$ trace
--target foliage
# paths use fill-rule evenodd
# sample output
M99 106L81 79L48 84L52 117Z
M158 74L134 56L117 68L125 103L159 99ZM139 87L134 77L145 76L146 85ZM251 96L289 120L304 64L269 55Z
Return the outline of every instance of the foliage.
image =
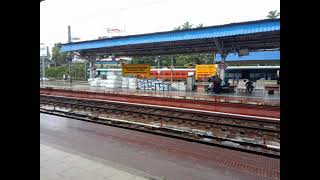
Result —
M187 21L182 25L181 29L183 30L192 28L193 24L191 24Z
M191 24L187 21L182 25L174 28L174 30L182 30L191 29L193 25L194 24ZM200 23L196 28L204 27L203 23Z
M65 73L66 75L68 71L68 67L65 65L62 66L54 67L47 68L45 74L46 72L46 77L51 78L62 79L62 78Z
M194 53L192 54L183 54L173 55L175 59L175 63L173 64L175 67L179 67L181 68L190 63L192 67L195 67L195 64L211 64L213 61L213 53ZM149 64L152 66L158 66L158 63L155 56L145 56L141 57L133 57L132 59L132 63L135 64ZM160 59L160 66L162 67L166 67L170 68L171 66L172 55L162 55L157 59Z
M57 63L55 64L61 65L66 63L67 54L66 53L62 53L60 52L61 44L62 43L56 43L52 49L52 59L51 57L52 62Z
M51 67L46 69L46 77L50 78L59 79L63 79L63 75L68 75L69 73L69 65L67 64L66 64L59 66L55 67ZM74 63L72 64L71 65L71 75L72 79L79 79L84 80L85 78L85 64L83 63ZM86 67L88 67L87 65Z
M179 27L175 27L174 30L181 30L181 26L177 26Z
M196 27L198 28L203 27L203 23L201 23Z
M184 24L173 29L176 30L184 30L192 28L192 26L194 25L190 24L187 20Z
M268 15L267 14L267 18L271 19L275 19L279 17L280 16L280 12L277 12L277 10L273 10L275 11L270 11Z

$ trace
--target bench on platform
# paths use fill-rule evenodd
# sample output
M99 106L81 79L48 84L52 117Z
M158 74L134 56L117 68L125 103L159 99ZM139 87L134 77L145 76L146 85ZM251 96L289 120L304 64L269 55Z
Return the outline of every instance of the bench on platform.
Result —
M242 92L246 92L246 86L245 86L248 81L248 79L239 79L239 81L236 88L235 89L236 93Z
M252 84L254 87L253 92L262 92L262 94L264 94L268 91L272 90L274 91L278 91L279 88L280 90L280 86L278 85L276 80L258 80ZM246 79L239 79L239 81L235 89L236 89L236 93L242 92L246 92L246 83L250 80ZM229 83L233 83L231 79L231 82L229 79Z
M256 89L264 91L263 92L263 94L266 92L271 91L269 90L276 91L281 87L277 84L277 80L257 80L257 83L258 87L257 85Z

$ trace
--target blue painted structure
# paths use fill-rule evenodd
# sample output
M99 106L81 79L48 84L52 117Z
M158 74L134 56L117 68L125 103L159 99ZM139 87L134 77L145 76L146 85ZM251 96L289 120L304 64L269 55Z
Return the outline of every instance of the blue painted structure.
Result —
M97 61L94 63L99 64L119 64L119 61Z
M60 51L62 52L86 50L102 48L108 48L120 46L134 45L141 44L156 43L173 42L191 40L211 39L215 38L219 38L252 34L259 33L278 31L280 30L280 19L271 20L269 19L267 20L253 21L249 22L235 23L225 25L205 27L201 28L195 28L187 30L173 31L162 32L146 34L127 36L105 39L101 39L97 40L87 41L65 44L63 44Z
M238 56L238 54L231 53L230 52L226 58L226 61L241 61L260 60L271 60L280 61L280 51L262 51L260 52L250 52L249 55L245 56ZM220 62L221 60L221 56L220 54L216 54L216 62Z

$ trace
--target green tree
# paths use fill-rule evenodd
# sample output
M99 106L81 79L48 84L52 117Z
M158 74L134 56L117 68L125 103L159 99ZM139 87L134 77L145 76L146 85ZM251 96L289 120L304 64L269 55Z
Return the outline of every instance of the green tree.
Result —
M67 54L65 53L61 53L60 51L61 47L61 43L56 43L52 49L52 58L51 60L56 64L61 65L66 63Z
M174 30L184 30L192 28L193 25L191 24L187 21L182 25L174 28Z
M183 30L192 28L193 25L191 24L187 21L181 26L182 31Z
M51 67L46 69L46 76L51 79L53 78L56 79L62 79L63 75L66 75L68 71L68 67L67 65L64 65L56 67Z
M176 66L181 66L181 67L187 64L192 64L193 67L195 67L195 64L205 64L212 63L213 61L213 53L193 53L191 54L184 54L178 55L176 56L177 62Z
M51 67L46 69L46 77L48 77L50 79L62 79L63 77L63 75L67 75L69 71L69 66L66 64L56 67ZM71 66L71 76L73 80L85 80L85 64L83 63L73 63Z
M132 59L132 63L135 64L150 64L151 66L155 65L154 57L152 56L136 56L138 57L133 57Z
M280 12L279 12L276 10L272 11L269 11L269 15L268 13L267 18L271 19L275 19L279 17L280 16Z
M193 53L191 54L186 54L166 55L161 55L159 59L160 59L160 66L162 67L166 67L170 68L171 64L172 56L175 56L176 62L174 65L177 68L183 68L185 65L190 64L195 68L195 64L211 64L213 61L213 53ZM143 56L139 57L133 57L132 59L132 63L135 64L149 64L152 66L157 67L158 63L155 61L155 57L153 56Z
M199 28L203 27L203 23L201 23L196 27Z
M181 30L181 26L177 26L179 27L175 27L174 30Z

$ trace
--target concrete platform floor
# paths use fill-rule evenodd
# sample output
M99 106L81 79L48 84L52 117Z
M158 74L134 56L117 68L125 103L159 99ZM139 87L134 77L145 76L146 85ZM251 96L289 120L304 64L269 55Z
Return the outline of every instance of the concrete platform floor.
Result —
M59 149L63 147L58 148L48 145L40 143L40 179L43 180L107 180L147 180L150 178L143 177L136 174L134 170L130 170L118 167L113 164L109 162L90 158L91 157L75 152L70 152L70 150L64 151Z
M199 179L204 180L241 180L270 179L279 179L280 175L280 160L242 152L180 140L114 127L45 114L40 113L40 161L41 179L120 179L143 179L143 178L160 180L195 180Z

